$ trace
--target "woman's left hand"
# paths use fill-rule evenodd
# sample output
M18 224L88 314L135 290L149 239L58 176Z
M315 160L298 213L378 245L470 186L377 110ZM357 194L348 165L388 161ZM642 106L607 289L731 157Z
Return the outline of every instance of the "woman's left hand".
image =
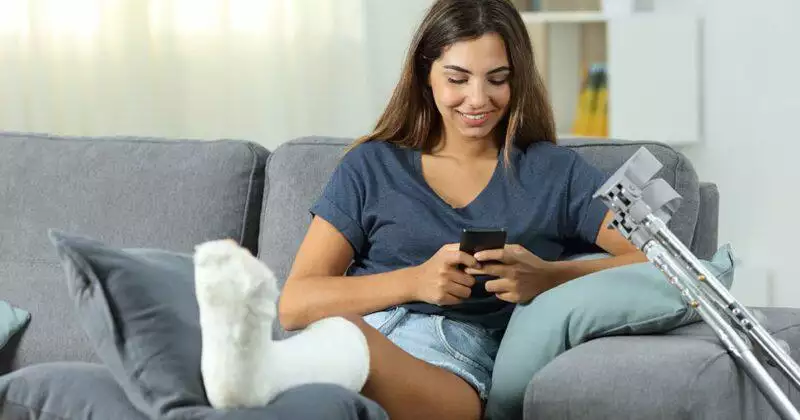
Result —
M514 303L527 303L538 295L556 286L556 282L551 263L540 258L519 244L510 244L501 249L486 250L478 252L474 256L481 265L481 269L467 268L465 272L471 275L489 275L499 278L485 282L485 287L488 292L493 293L501 300Z

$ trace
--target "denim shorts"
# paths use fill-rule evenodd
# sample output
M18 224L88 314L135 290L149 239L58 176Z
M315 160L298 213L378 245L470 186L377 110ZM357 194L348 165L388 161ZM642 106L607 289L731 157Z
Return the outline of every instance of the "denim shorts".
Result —
M485 402L489 392L494 362L503 333L498 330L488 330L479 325L455 320L441 316L412 312L403 307L397 307L363 316L364 321L379 331L396 345L411 355L428 363L442 368L462 378L477 391L482 401Z

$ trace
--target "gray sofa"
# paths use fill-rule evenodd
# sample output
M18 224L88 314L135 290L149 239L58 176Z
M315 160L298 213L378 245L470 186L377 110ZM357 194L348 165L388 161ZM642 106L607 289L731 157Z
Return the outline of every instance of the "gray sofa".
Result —
M225 140L206 142L170 139L113 138L64 138L34 134L0 133L0 298L31 312L33 320L19 340L0 353L0 374L43 363L80 362L102 369L79 325L64 287L64 274L46 234L49 227L89 236L119 247L152 247L190 253L197 242L225 237L234 238L260 257L283 281L310 219L307 210L340 157L347 140L312 137L292 140L271 152L252 142ZM565 352L532 378L525 399L525 419L576 419L621 418L653 419L696 418L755 419L776 418L770 407L703 324L695 324L660 335L599 338ZM684 196L684 204L670 222L671 230L701 258L711 257L717 246L718 191L714 184L699 181L690 161L673 149L656 143L564 139L561 143L576 150L604 171L613 172L641 145L645 145L666 165L661 175ZM766 326L800 352L800 311L788 308L762 308L769 320ZM278 338L287 335L276 327Z

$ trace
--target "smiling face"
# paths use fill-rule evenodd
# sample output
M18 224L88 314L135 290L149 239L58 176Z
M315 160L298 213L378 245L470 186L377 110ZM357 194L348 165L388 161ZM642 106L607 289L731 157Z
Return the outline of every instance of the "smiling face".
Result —
M441 116L446 136L460 136L466 139L485 140L493 139L492 132L507 111L511 96L509 80L511 71L503 39L497 33L488 33L476 39L457 42L447 47L431 67L429 81L436 106Z

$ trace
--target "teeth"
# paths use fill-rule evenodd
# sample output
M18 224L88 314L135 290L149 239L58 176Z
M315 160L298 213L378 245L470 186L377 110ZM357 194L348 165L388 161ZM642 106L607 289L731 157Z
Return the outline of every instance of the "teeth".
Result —
M486 114L485 113L481 114L469 115L471 114L464 114L462 113L466 118L474 120L479 120L484 118Z

